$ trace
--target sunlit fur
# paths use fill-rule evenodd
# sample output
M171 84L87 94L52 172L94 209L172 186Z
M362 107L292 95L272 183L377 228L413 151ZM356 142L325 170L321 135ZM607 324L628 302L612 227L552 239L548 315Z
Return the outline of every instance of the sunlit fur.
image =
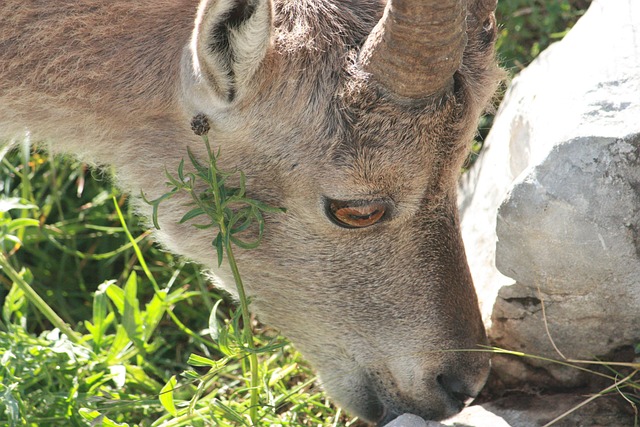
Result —
M146 217L151 209L136 199L142 189L151 199L165 192L163 169L175 170L188 145L202 157L202 142L188 129L192 115L205 112L211 121L210 139L222 149L221 168L238 167L246 173L250 196L287 209L286 214L268 216L265 238L258 250L238 252L239 266L253 301L252 308L263 321L282 330L317 368L327 392L350 412L374 423L406 411L437 420L461 409L445 387L472 397L484 385L489 363L482 353L442 351L475 348L484 342L484 332L460 237L455 199L456 180L482 109L493 92L499 74L492 58L495 27L489 17L495 4L472 3L468 5L467 46L451 93L417 100L398 99L358 66L358 51L381 16L384 5L376 0L214 0L201 2L184 0L93 1L85 0L5 0L0 3L0 138L10 141L29 135L53 152L71 153L93 164L113 166L118 184L132 195L141 214ZM229 271L217 269L211 234L177 222L188 208L184 199L175 198L161 206L157 239L164 247L212 269L217 284L234 294ZM384 199L394 206L389 219L364 229L341 229L327 218L323 199L348 200Z

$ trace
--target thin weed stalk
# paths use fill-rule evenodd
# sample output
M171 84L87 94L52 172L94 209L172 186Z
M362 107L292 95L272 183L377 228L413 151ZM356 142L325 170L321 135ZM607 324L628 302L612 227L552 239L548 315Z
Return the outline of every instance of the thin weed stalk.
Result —
M619 388L619 386L624 384L631 380L638 372L638 370L636 370L624 378L616 382L610 386L597 393L571 408L541 427L549 427L556 423L585 405L607 393L614 390Z
M234 245L244 249L252 249L258 246L264 230L263 212L283 212L284 209L271 207L261 202L245 197L245 175L239 171L223 172L216 165L220 152L213 152L208 137L209 125L207 117L201 114L193 118L192 128L197 135L201 136L205 146L208 159L205 166L188 149L188 155L194 172L185 172L183 159L178 166L177 178L166 171L166 176L172 188L157 199L149 201L142 195L143 199L153 207L152 219L156 228L160 228L157 217L159 205L179 192L188 193L195 207L183 216L180 224L203 216L207 218L205 224L193 224L200 229L217 228L217 234L212 244L217 253L218 266L221 266L225 257L233 276L237 291L243 325L240 336L243 353L249 365L249 390L250 394L249 415L252 425L257 425L259 404L260 380L258 354L261 350L256 347L255 340L251 326L251 316L249 308L249 302L234 253ZM253 241L239 235L255 225L259 234ZM231 187L226 184L231 175L239 175L239 187Z
M0 268L16 285L24 294L30 303L50 321L54 327L58 328L62 333L68 337L71 342L89 348L89 347L75 331L61 318L57 314L35 291L27 282L18 271L13 268L4 254L0 253Z
M222 239L225 243L224 250L226 252L228 264L232 272L237 291L242 314L243 326L242 334L244 343L248 350L249 363L251 376L250 381L250 409L249 407L250 418L254 424L257 422L257 413L259 401L259 364L256 351L255 342L251 325L251 317L249 309L249 305L244 286L236 261L231 243L230 234L227 221L225 219L223 203L217 165L217 156L212 152L207 133L205 131L201 136L206 147L210 164L209 175L211 182L210 188L214 197L215 208L217 215L211 219L216 221L219 228L219 232ZM195 200L198 205L202 205L202 199L195 197ZM194 196L194 192L189 193Z

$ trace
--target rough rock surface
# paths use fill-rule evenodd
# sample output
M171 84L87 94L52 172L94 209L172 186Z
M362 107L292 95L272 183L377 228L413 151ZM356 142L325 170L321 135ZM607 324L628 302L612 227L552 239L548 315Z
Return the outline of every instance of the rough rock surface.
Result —
M419 417L411 414L404 414L383 427L512 427L502 417L480 406L473 406L467 408L460 414L448 420L442 422L426 421Z
M533 398L528 395L513 395L482 406L485 411L500 419L506 426L519 427L541 427L553 422L553 427L633 427L633 417L628 412L629 406L609 397L600 398L581 406L589 397L576 394L555 394ZM453 425L457 427L476 427L475 423L466 424ZM502 427L501 423L494 426ZM579 410L571 411L575 408Z
M426 421L419 417L415 415L409 414L403 414L394 420L384 426L385 427L439 427L443 425L436 422Z
M627 0L601 0L595 2L564 40L546 51L514 80L499 113L476 170L462 188L463 230L473 271L485 308L492 306L491 338L498 344L531 353L557 356L545 327L543 308L551 337L566 357L586 359L606 355L619 347L640 341L640 172L640 6ZM497 225L497 235L490 230L482 236L474 236L471 230L486 228L487 217ZM482 288L500 288L495 305L482 294ZM499 274L485 258L495 252Z
M554 421L553 427L629 427L633 426L633 418L625 404L610 397L601 397L581 407L579 411L570 411L586 401L590 397L577 394L559 394L533 397L522 394L515 394L481 406L472 406L465 409L458 415L441 423L432 421L426 421L414 415L408 414L402 415L384 427L540 427Z
M596 0L582 19L563 40L542 53L527 69L514 79L497 116L481 157L461 184L460 199L463 239L492 342L502 347L545 357L586 359L618 357L627 360L634 358L629 346L640 342L640 4L634 0ZM494 357L494 370L502 387L534 390L588 386L592 377L575 370L526 358ZM513 408L522 417L504 417L513 427L540 425L535 417L537 401L546 408L555 398L529 397L528 407ZM583 422L565 425L627 425L627 418L593 424ZM498 408L489 404L483 407L496 412ZM571 402L570 394L557 401Z

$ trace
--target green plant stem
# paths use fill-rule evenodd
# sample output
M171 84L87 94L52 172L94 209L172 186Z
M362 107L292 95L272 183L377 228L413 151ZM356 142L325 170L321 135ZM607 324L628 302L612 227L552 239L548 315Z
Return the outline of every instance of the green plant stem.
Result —
M226 246L228 262L231 268L237 288L242 313L243 323L243 337L249 351L249 361L251 374L250 389L250 418L255 426L257 419L258 400L259 396L258 390L259 384L258 359L255 350L254 339L251 327L251 319L246 295L242 280L238 269L230 242Z
M254 339L251 327L251 320L246 293L244 287L235 258L228 234L230 232L227 227L223 210L219 184L217 174L216 156L212 153L208 137L203 134L203 138L211 164L210 173L210 177L213 184L211 188L213 192L217 216L215 219L219 226L219 230L225 245L227 260L232 272L238 293L241 308L243 323L243 338L249 351L249 361L251 377L250 380L250 404L249 413L251 421L254 426L257 422L257 413L259 401L259 368L257 355L255 351Z
M613 363L593 361L571 360L573 359L564 360L560 360L542 356L504 349L497 347L487 347L487 350L478 350L481 351L488 351L497 354L503 354L533 359L556 364L572 368L611 380L616 381L615 377L580 366L577 364L593 364L606 365L610 364L614 365L631 367L634 368L638 364L618 363L613 362Z
M25 295L30 302L51 322L53 326L59 329L62 333L68 337L70 341L83 347L90 348L74 330L65 323L63 319L58 316L51 308L20 275L9 263L5 255L0 254L0 267L18 287Z
M21 144L21 149L23 168L21 177L22 181L21 190L21 196L23 200L34 200L31 196L30 168L30 142L29 138L25 138ZM24 241L25 229L23 226L17 230L17 237L22 242ZM23 218L28 218L29 214L27 210L21 210L20 217Z
M139 247L136 242L136 239L132 235L129 230L121 210L114 195L112 199L114 206L116 212L120 222L127 237L138 259L138 261L144 272L147 277L151 283L154 289L155 293L159 295L162 298L160 289L154 277L151 273L147 265L143 255Z

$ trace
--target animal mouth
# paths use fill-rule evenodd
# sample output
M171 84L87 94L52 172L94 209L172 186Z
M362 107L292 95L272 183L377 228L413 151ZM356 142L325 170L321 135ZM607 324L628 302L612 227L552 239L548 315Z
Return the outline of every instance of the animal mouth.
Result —
M476 396L470 394L462 384L455 380L448 380L445 375L439 374L436 379L439 385L445 392L448 397L450 402L460 411L467 406L474 400Z
M441 390L443 400L440 402L447 409L436 418L442 418L453 415L459 412L471 403L475 398L462 383L454 378L450 378L443 374L440 374L436 376L436 381ZM377 395L373 398L379 403L382 408L382 414L375 425L378 427L383 427L404 413L412 413L412 410L404 411L399 411L395 408L382 400ZM414 414L424 419L432 419L434 414L427 411Z

